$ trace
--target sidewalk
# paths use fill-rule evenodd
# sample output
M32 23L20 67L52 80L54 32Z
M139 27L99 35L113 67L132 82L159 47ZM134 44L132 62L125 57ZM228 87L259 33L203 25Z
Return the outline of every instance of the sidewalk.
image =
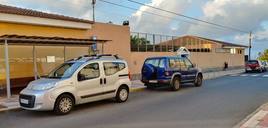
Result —
M18 97L20 97L18 95L14 95L10 98L12 99L7 99L4 97L0 97L0 112L3 111L15 109L18 109L19 107Z
M18 100L19 96L18 95L14 95L10 98L12 99L7 99L4 97L0 97L0 112L3 111L11 110L15 109L19 109L20 108L19 105L19 98ZM134 92L141 91L146 87L138 80L134 80L136 81L132 81L132 83L131 87L130 92Z
M139 80L133 80L132 83L131 87L130 92L134 92L141 91L146 88L143 83Z
M241 122L243 123L238 124L237 128L268 128L268 103L263 105L250 115L243 121Z

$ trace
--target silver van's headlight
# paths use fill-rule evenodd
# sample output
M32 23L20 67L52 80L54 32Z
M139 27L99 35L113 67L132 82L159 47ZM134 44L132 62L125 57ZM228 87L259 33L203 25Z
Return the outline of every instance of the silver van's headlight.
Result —
M33 85L31 89L34 90L48 90L55 87L57 83L56 82L53 82L44 84L37 85Z

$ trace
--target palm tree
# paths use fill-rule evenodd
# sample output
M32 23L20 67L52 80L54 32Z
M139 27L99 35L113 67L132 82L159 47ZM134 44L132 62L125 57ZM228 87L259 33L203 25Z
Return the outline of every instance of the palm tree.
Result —
M259 54L258 60L259 59L263 61L267 61L268 63L268 49L267 49L265 50L264 51L264 52Z
M143 37L139 38L139 37L135 35L136 36L131 36L131 45L135 46L142 45L150 44L150 40L149 42L146 38Z

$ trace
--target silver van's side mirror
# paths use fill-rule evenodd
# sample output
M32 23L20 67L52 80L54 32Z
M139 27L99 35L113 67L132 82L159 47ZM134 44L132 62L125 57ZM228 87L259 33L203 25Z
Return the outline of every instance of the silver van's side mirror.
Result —
M194 62L193 67L194 68L197 66Z

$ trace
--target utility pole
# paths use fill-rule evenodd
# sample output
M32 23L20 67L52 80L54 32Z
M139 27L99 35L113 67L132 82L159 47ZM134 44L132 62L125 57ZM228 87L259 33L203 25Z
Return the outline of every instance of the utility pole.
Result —
M251 58L251 54L252 42L252 31L250 31L249 36L249 53L248 60L252 59Z
M93 22L95 22L95 8L96 0L92 0L92 4L91 2L93 9Z

